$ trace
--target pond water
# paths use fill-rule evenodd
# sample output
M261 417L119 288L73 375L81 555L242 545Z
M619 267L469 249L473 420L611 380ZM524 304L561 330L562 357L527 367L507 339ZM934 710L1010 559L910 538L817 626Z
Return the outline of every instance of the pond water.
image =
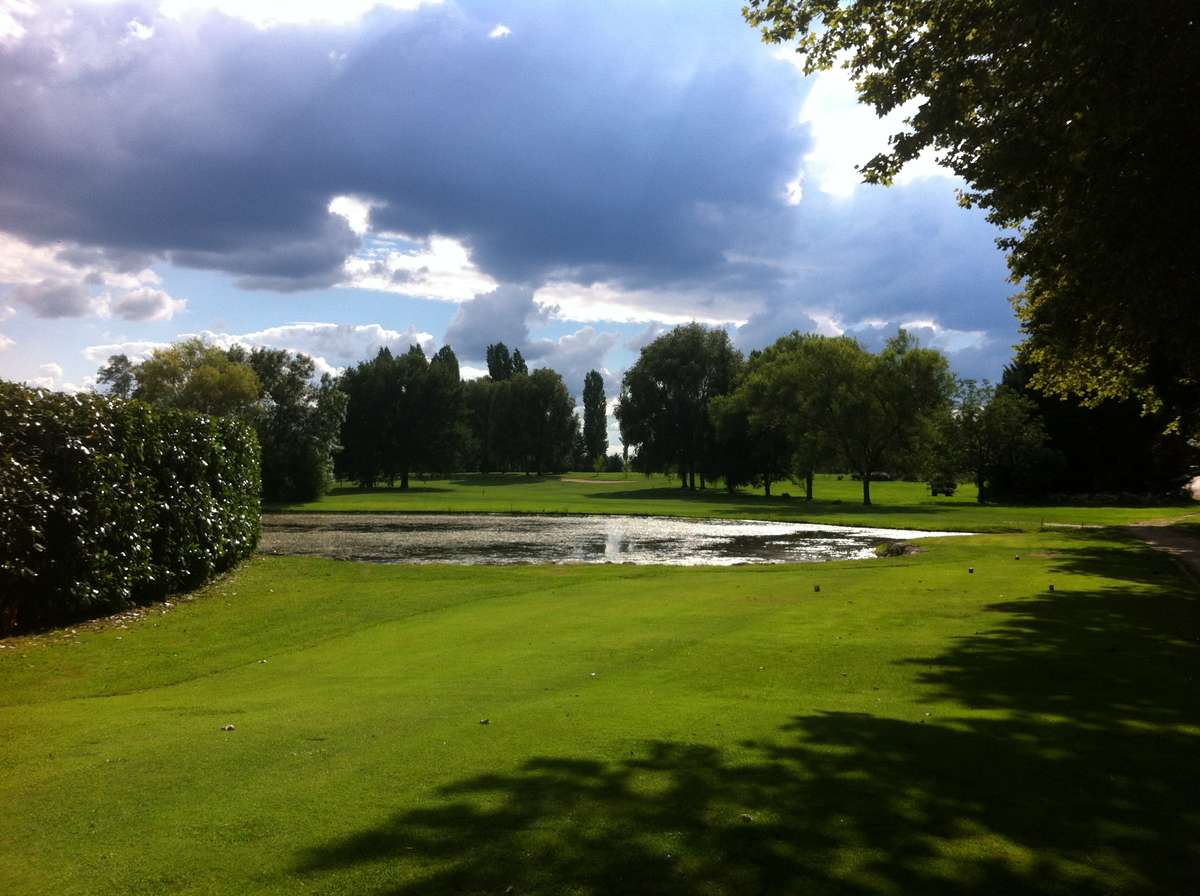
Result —
M743 563L814 562L871 557L880 542L948 536L962 533L920 531L743 520L706 520L660 517L589 515L553 516L472 514L317 514L264 514L260 550L266 553L396 563L509 564L560 563L617 563L687 565L731 565Z

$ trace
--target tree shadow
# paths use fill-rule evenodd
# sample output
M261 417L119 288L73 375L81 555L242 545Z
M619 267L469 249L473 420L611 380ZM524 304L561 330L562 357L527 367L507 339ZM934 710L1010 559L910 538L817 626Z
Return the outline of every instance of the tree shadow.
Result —
M312 876L370 869L370 892L405 894L535 893L704 894L1194 893L1200 885L1200 770L1200 709L1194 687L1197 664L1197 601L1186 593L1116 587L991 605L999 624L960 641L940 656L914 661L930 712L915 718L824 711L795 716L767 739L734 747L652 740L630 758L533 757L514 770L473 777L439 789L432 807L403 811L363 831L303 851L296 870Z
M479 474L461 475L449 481L454 485L469 487L489 488L542 483L554 477L534 475L529 475L522 473L508 473L504 474Z
M428 485L413 479L407 491L401 489L399 485L389 487L389 486L362 487L358 486L338 486L331 489L325 497L355 495L375 494L384 495L411 495L431 493L447 493L455 490L447 487Z

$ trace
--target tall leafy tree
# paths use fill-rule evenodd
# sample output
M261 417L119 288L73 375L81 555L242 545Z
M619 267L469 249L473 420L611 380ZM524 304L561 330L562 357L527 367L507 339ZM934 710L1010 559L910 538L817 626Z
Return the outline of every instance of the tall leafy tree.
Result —
M511 358L511 367L512 375L528 375L529 372L527 364L519 349L514 348Z
M861 478L864 506L871 503L870 487L874 474L896 464L908 464L936 438L936 426L949 402L954 385L945 356L935 350L922 348L903 329L875 356L852 339L819 337L813 344L816 361L812 380L813 398L822 430L845 463Z
M585 376L583 391L583 437L585 452L591 467L603 460L608 450L606 397L604 387L603 378L599 371L591 370Z
M458 360L452 348L445 344L430 359L425 383L426 423L428 447L422 467L431 472L450 473L459 468L469 436L463 385Z
M290 501L313 500L328 491L333 479L333 459L346 409L346 398L327 373L316 382L314 361L307 356L277 349L255 348L247 355L246 362L255 373L261 386L258 409L254 421L262 451L262 493L265 501Z
M487 345L486 354L486 359L488 374L492 381L499 382L510 379L514 373L513 359L507 346L503 342Z
M828 459L830 442L823 422L824 412L819 401L820 368L822 361L823 336L794 332L783 337L762 351L752 354L736 394L738 402L746 414L751 431L766 453L763 463L775 465L778 470L786 469L805 482L806 498L812 501L814 476L818 465Z
M1194 313L1200 221L1194 163L1197 141L1196 86L1200 81L1200 19L1192 0L1110 3L1030 0L748 0L743 14L771 42L793 42L808 73L844 64L854 79L860 99L883 115L911 102L918 106L888 147L861 166L865 181L889 184L902 166L928 149L970 185L961 202L985 208L991 221L1009 232L999 242L1007 250L1013 279L1025 286L1015 303L1026 337L1025 354L1036 365L1033 386L1057 394L1074 394L1095 405L1108 399L1133 397L1193 432L1200 426L1200 316Z
M637 447L637 464L644 471L674 469L680 477L682 487L693 489L713 437L709 406L711 399L732 392L742 363L742 356L732 345L727 332L694 323L680 326L659 337L643 348L637 361L627 370L623 379L622 397L616 411L624 436Z
M525 469L538 475L552 471L565 469L573 456L579 425L575 410L575 402L560 374L548 368L539 368L531 374L515 376L512 383L520 390L524 439Z

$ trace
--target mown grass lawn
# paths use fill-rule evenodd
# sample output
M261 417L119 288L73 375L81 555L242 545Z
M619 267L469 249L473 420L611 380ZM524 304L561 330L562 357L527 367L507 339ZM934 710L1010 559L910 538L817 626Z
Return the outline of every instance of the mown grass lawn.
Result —
M345 483L319 501L268 508L273 510L328 512L498 512L619 514L752 518L971 532L1031 530L1046 524L1073 525L1121 525L1149 519L1174 519L1197 514L1197 506L1189 503L1155 507L1035 505L979 506L974 485L962 485L954 497L931 497L924 482L883 482L871 484L873 505L862 506L861 483L827 474L816 478L813 503L803 500L803 484L776 483L771 499L763 496L761 489L743 489L731 495L716 487L694 493L681 492L677 480L664 476L574 473L537 479L519 474L481 476L468 474L451 480L414 480L408 493L395 488L360 489Z
M1200 878L1200 719L1197 596L1170 560L1113 531L1059 529L937 540L915 557L827 564L719 569L640 567L409 567L261 556L192 599L118 626L8 640L0 659L0 892L7 894L911 893L1194 893Z

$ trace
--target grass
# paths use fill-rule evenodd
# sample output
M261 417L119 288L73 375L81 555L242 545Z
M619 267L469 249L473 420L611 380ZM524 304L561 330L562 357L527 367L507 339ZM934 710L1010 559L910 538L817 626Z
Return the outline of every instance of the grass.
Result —
M1111 530L1051 530L939 540L918 555L887 560L723 569L640 567L404 567L260 556L192 599L114 625L7 641L0 664L0 892L7 894L314 894L1193 893L1200 878L1200 707L1196 695L1198 604L1172 561ZM639 482L617 487L633 496L607 500L549 481L507 489L522 510L562 495L568 509L680 506ZM465 484L445 493L334 496L331 505L368 510L476 501ZM741 513L742 503L687 503L688 511ZM991 519L964 502L969 528Z
M1196 514L1196 506L1179 504L1158 507L977 505L974 486L964 484L953 498L930 498L925 483L891 482L872 483L872 507L861 505L861 483L824 474L816 479L813 503L802 500L803 487L788 483L775 486L776 495L766 499L759 490L743 490L731 496L720 489L685 494L670 477L581 473L558 477L531 478L520 474L483 476L469 475L450 480L414 481L410 492L384 488L368 490L343 484L318 502L277 506L269 509L322 512L486 512L627 514L771 519L972 532L1031 531L1045 525L1122 525L1149 519L1178 518ZM792 494L790 500L779 496L784 490Z

